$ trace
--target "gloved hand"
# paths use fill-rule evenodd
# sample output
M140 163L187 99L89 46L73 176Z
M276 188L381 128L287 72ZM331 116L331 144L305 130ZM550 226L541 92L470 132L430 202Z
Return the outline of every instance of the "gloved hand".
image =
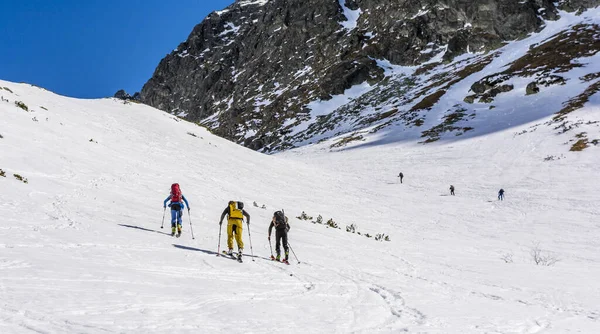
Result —
M250 221L248 219L247 223L248 227L250 225Z
M219 223L220 227L222 225L222 221L220 221Z
M171 207L171 204L168 204L168 207Z
M166 209L166 205L163 205L163 208Z
M271 237L269 234L268 239L270 242Z
M188 209L187 207L188 212L192 209L188 207Z

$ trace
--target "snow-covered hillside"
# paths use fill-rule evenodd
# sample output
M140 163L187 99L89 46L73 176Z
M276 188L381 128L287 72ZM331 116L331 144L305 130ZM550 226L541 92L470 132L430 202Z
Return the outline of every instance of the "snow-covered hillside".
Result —
M195 28L190 37L160 63L141 93L142 101L174 115L201 122L218 135L259 151L273 153L328 140L332 150L352 144L376 144L405 141L427 144L438 141L457 141L536 122L534 127L551 127L571 145L600 144L599 119L590 118L579 109L600 89L600 0L516 1L487 0L475 6L470 2L451 0L441 4L382 0L360 1L330 1L306 0L295 6L288 6L285 1L241 8L239 1L222 14L213 14Z
M600 242L597 237L600 224L600 153L597 145L575 153L563 149L563 139L547 126L523 135L514 134L529 128L530 124L456 142L438 142L425 146L413 143L350 146L340 152L330 152L328 142L273 156L262 155L212 135L202 128L152 108L111 99L81 100L62 97L36 87L0 81L0 168L5 174L0 180L0 333L150 333L276 333L391 333L404 332L439 333L592 333L600 331ZM246 257L243 264L216 255L219 232L218 220L229 199L244 200L251 215L252 249L245 229ZM195 240L191 240L189 215L184 216L184 235L177 240L160 229L163 212L162 204L172 182L179 182L190 203ZM266 227L274 210L284 208L291 220L290 243L301 264L292 256L290 266L270 261ZM303 212L314 217L333 218L339 229L294 218ZM598 98L594 94L582 112L599 119ZM551 266L536 265L531 254L537 244L542 260L559 260ZM376 241L366 235L387 234L391 241ZM506 201L498 201L495 194L502 186L506 191ZM350 224L356 224L358 233L345 232ZM456 187L456 196L448 196L450 183ZM402 185L396 177L400 171L406 176ZM220 248L225 248L224 228Z
M546 22L542 30L517 41L506 41L502 47L489 52L475 50L456 58L451 62L443 62L445 49L440 50L434 58L420 66L394 66L384 59L376 61L385 72L385 80L373 85L365 83L354 86L326 101L315 101L306 106L311 110L311 122L288 122L282 132L296 147L329 139L331 149L354 144L373 145L403 141L414 141L426 144L440 140L452 142L529 124L528 132L539 127L551 127L569 145L563 150L568 150L575 142L600 144L599 119L580 109L595 94L600 91L600 7L578 13L560 12L560 19Z

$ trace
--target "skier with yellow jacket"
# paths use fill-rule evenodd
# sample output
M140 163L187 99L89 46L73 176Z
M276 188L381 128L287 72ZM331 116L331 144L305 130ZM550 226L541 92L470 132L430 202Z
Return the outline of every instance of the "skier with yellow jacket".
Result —
M225 216L228 216L227 232L228 236L227 241L228 250L227 255L233 255L233 246L234 232L235 234L235 239L238 246L238 259L241 260L244 245L242 239L243 222L243 218L246 217L246 221L249 227L250 221L250 215L244 210L244 206L242 202L229 201L228 205L223 212L220 219L219 225L221 225Z

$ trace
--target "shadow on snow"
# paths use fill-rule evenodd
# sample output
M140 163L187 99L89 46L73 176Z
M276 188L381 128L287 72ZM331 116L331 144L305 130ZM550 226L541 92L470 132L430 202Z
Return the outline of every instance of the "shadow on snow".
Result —
M129 228L137 229L145 231L157 233L171 236L169 235L171 234L160 231L144 228L139 226L123 224L119 224L117 225Z
M211 255L217 255L229 258L229 256L212 251L193 247L186 246L175 244L173 244L174 247L186 250L203 252L204 253ZM263 256L245 254L244 257L247 258L256 258L271 261L271 259L270 258L262 257Z
M197 248L186 246L175 244L173 244L174 247L186 250L197 251L205 253L211 255L218 255L219 253L213 251Z

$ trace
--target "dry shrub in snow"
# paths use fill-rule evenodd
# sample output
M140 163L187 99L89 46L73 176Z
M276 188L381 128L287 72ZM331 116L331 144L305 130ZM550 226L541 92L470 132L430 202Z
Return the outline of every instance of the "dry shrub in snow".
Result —
M27 105L20 101L15 101L15 105L20 108L26 111L29 111Z
M266 209L266 206L264 204L261 206L259 206L257 202L255 201L253 201L253 206L255 207L259 207L262 209Z
M546 251L544 251L540 248L539 243L535 243L530 250L530 254L534 263L537 265L547 266L551 266L560 260L557 257L552 254L550 254Z
M340 229L338 225L333 219L334 218L330 218L327 222L326 225L330 227Z
M312 216L308 216L303 210L301 214L301 215L295 218L302 220L312 220L313 218Z
M500 258L506 263L513 263L513 254L511 253L507 253L505 254Z
M20 181L22 181L24 183L28 183L28 180L25 178L18 174L13 174L14 177Z

